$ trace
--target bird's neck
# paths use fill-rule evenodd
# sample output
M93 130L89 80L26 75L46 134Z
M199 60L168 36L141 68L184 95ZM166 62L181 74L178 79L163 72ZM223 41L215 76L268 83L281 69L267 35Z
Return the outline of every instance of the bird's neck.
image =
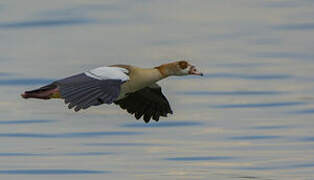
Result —
M161 75L162 77L162 79L175 74L174 71L175 67L174 67L173 63L168 63L170 64L164 64L154 68L155 69L157 69Z
M142 79L144 81L145 81L149 82L154 83L166 77L161 73L160 72L160 71L154 68L143 68L142 70L142 68L137 72L140 72L141 77L139 78Z
M130 78L130 79L126 86L130 87L130 91L135 91L151 85L164 78L160 72L156 69L152 68L144 68L134 67L135 66L131 67Z

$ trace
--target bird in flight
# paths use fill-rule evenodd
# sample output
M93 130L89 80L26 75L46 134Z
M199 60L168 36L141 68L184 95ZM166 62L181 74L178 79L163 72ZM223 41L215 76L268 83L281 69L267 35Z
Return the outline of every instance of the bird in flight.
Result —
M100 67L75 75L59 80L35 90L26 91L20 95L24 98L50 99L57 98L63 99L70 109L74 108L76 112L82 109L86 109L92 106L97 106L103 104L110 104L114 103L118 105L129 113L134 115L136 119L140 119L143 115L143 119L147 124L151 119L158 121L160 116L167 117L167 114L172 114L173 112L167 99L163 94L160 87L156 82L170 76L196 75L203 76L203 74L196 69L197 68L186 61L179 61L161 65L153 68L144 68L128 65L116 65Z

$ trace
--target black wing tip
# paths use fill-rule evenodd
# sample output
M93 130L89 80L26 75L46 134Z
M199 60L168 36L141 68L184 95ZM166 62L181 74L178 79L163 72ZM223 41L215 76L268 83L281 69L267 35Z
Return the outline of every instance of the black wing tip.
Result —
M82 108L80 106L76 106L74 109L75 112L77 112Z
M168 114L173 114L172 110L171 112L163 113L159 113L161 114L149 116L149 119L148 116L145 118L145 114L144 113L143 119L145 123L149 123L151 119L156 120L154 121L159 122L160 117L168 117ZM136 117L136 116L134 117L138 120L140 119L142 115L140 117Z
M125 97L119 100L114 101L115 104L118 105L129 113L134 115L134 117L138 120L142 118L143 119L145 123L149 123L151 119L156 120L154 121L158 122L160 118L160 116L165 117L169 114L173 114L173 112L168 101L161 91L161 88L153 88L147 87L132 93L130 93Z

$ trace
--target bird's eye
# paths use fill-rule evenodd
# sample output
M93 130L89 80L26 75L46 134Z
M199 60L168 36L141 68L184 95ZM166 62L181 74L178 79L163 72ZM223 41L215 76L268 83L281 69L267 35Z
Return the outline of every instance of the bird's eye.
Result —
M186 69L188 67L188 63L185 61L181 61L180 60L179 65L181 69Z

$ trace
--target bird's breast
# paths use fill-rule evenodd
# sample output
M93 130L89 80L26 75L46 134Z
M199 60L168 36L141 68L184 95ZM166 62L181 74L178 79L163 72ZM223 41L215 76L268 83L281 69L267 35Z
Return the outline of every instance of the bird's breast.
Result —
M141 89L151 85L161 79L162 79L162 77L158 70L154 69L151 69L147 70L141 70L134 73L130 74L130 79L121 85L120 97L119 95L118 99L120 99L126 96L126 94L130 93L135 92Z
M119 96L117 100L124 98L127 94L135 92L147 86L145 83L135 82L131 80L130 80L126 82L121 85L120 95Z

